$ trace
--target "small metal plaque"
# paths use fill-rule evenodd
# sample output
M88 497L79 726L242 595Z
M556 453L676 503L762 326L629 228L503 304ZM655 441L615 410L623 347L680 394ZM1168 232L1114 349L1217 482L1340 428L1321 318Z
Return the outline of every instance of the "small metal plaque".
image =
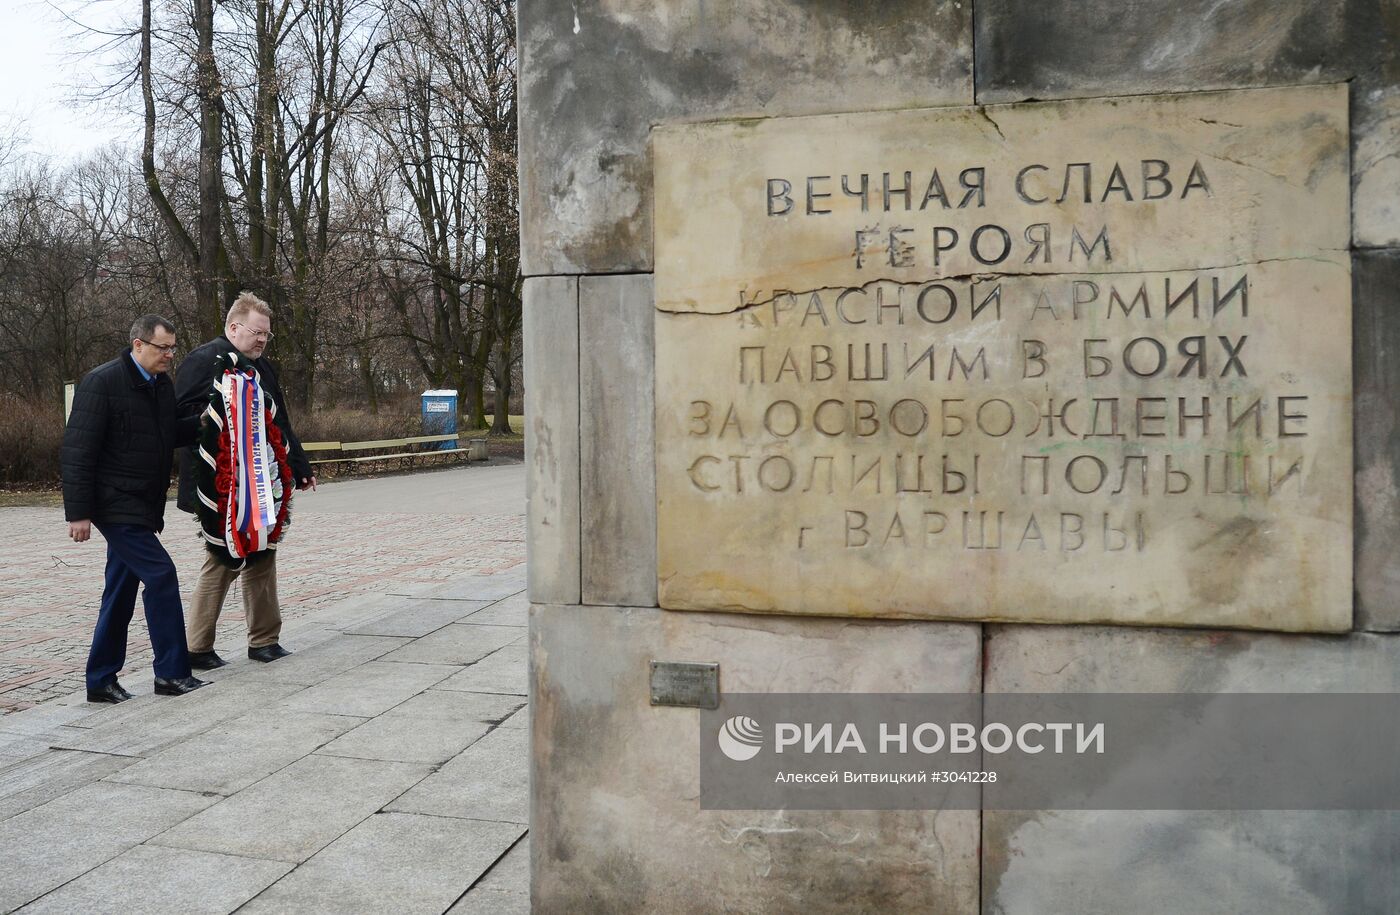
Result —
M719 706L719 663L709 663L661 661L651 660L650 665L650 701L652 706L666 706L714 709Z

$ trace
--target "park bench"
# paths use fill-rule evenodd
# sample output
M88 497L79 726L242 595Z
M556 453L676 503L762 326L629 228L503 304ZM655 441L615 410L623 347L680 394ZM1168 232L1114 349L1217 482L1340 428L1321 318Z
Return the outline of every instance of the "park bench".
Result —
M443 434L353 442L319 442L303 443L303 449L310 454L327 454L331 455L312 459L310 464L364 464L379 461L397 460L411 467L417 459L446 455L464 454L467 460L485 460L489 457L486 437L463 438L457 434ZM446 442L461 442L457 447L443 448L425 448L421 446L442 444ZM389 453L358 454L370 451L388 451Z

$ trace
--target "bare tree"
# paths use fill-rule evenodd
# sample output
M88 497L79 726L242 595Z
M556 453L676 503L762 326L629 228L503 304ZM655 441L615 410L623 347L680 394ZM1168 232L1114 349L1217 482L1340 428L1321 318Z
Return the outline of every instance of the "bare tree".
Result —
M513 3L490 0L405 0L397 5L389 28L394 43L367 121L397 158L394 165L411 219L393 219L397 200L391 188L383 189L384 231L400 230L400 253L427 274L427 296L412 295L401 267L392 268L398 287L393 295L405 334L426 375L444 377L460 389L469 427L485 426L484 382L490 370L497 392L495 429L507 431L511 356L521 323L518 242L518 193L515 180L515 44Z
M219 332L224 306L240 288L252 288L278 306L278 358L290 397L306 403L352 396L377 410L382 392L420 383L458 387L467 426L485 426L488 390L495 387L494 430L508 431L509 401L519 361L520 321L514 3L492 0L140 0L127 24L89 33L102 49L123 54L86 98L94 105L126 104L140 116L141 142L136 150L108 150L63 169L20 154L22 142L0 138L0 388L46 396L118 345L133 311L157 310L176 319L184 343Z

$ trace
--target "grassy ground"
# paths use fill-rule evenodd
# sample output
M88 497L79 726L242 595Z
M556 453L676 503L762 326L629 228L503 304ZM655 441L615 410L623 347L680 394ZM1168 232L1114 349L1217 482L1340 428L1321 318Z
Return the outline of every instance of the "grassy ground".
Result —
M39 507L62 506L62 495L57 484L53 484L51 489L29 489L25 490L9 489L0 489L0 508L13 507Z

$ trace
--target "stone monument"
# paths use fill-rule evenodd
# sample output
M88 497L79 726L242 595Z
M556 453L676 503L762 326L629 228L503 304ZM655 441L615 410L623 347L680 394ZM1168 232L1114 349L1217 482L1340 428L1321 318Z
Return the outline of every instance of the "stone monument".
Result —
M537 911L1131 911L1395 910L1400 904L1400 816L1390 812L714 811L700 809L698 709L721 692L1395 692L1400 685L1400 12L1395 3L1188 2L1168 8L1089 2L718 3L524 0L519 15L532 675L532 894Z

